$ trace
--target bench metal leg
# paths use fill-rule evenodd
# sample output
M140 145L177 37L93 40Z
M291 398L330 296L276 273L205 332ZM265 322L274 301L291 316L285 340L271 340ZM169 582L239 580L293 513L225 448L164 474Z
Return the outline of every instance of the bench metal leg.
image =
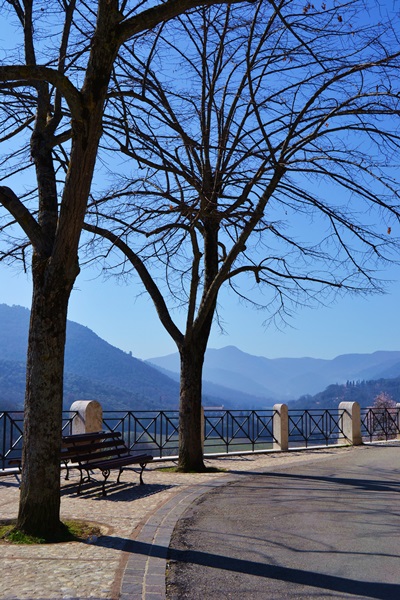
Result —
M87 469L79 468L80 476L80 480L78 486L78 494L79 496L81 492L81 488L84 482L97 481L89 474L90 469ZM83 473L84 469L86 473L86 477Z
M120 482L120 477L122 473L125 470L121 467L120 467L118 477L117 476L117 481L116 481L118 485Z
M141 470L139 474L140 484L141 485L145 484L144 483L143 479L142 474L146 466L146 463L140 463Z
M110 474L110 470L108 469L106 470L102 470L102 473L104 478L102 488L102 495L105 496L107 495L106 492L105 486L108 478Z

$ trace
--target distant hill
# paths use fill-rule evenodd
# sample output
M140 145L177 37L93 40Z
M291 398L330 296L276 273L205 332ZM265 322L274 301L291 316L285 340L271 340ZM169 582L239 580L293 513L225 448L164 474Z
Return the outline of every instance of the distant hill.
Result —
M307 395L301 397L297 400L288 403L290 409L330 409L337 408L340 402L345 401L358 402L362 408L372 406L376 397L382 392L386 393L396 402L400 403L400 377L389 379L380 379L368 381L348 382L342 385L336 384L330 385L323 391L313 396Z
M204 407L219 406L234 409L253 409L268 408L277 402L287 402L301 397L299 402L307 403L328 408L337 405L337 399L357 394L361 404L369 403L380 391L386 391L400 402L400 397L392 394L389 377L394 381L400 377L400 352L376 352L372 354L354 354L342 355L330 360L308 358L290 359L270 359L245 353L232 346L220 349L207 349L203 385L203 403ZM179 402L179 354L155 358L150 361L141 361L107 343L87 327L68 321L64 381L64 408L68 409L74 400L98 399L106 410L145 410L177 409ZM0 409L22 408L25 388L25 365L30 311L22 307L0 304ZM382 380L363 388L347 389L346 382ZM365 396L361 401L360 394Z
M242 389L234 387L234 382L231 382L231 387L222 386L203 379L202 387L203 393L203 406L206 408L212 406L223 406L232 409L244 409L267 408L274 404L273 398L268 399L261 395L252 394L247 392ZM175 381L179 381L180 373L167 370L160 367L156 367L160 371Z
M67 337L65 361L64 390L64 408L68 409L72 402L79 399L96 399L103 403L103 408L119 410L125 409L138 410L168 408L177 408L179 403L179 384L154 368L107 343L86 327L69 321L67 328ZM14 409L23 407L25 383L25 368L30 310L20 307L0 304L0 408L8 408L11 404Z
M343 384L347 381L368 380L400 376L400 351L380 351L370 354L351 354L341 355L331 360L308 358L286 358L272 359L248 354L232 346L219 349L207 349L204 366L204 378L205 382L229 388L233 387L236 391L254 395L268 404L274 401L285 402L304 395L316 394L331 384ZM177 353L166 356L153 358L146 362L152 365L177 372L179 368L179 358Z
M26 372L25 363L14 361L0 360L0 411L19 410L23 407L23 403L25 387L25 376Z

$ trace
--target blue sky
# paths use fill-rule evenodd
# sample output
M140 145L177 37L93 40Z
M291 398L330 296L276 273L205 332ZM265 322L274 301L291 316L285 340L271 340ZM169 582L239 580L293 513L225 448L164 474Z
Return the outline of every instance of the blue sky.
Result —
M223 299L221 314L224 320L226 335L221 335L215 325L208 345L214 349L233 344L249 354L265 356L269 358L310 356L317 358L332 358L340 354L353 353L368 353L380 350L400 350L400 325L399 312L400 290L400 267L386 272L386 278L397 279L387 286L388 294L365 298L349 296L325 308L313 309L304 309L295 314L291 326L280 331L272 326L266 329L262 326L265 314L240 305L233 298ZM164 355L175 351L175 346L160 324L152 304L145 296L135 298L140 288L121 284L113 280L103 281L95 276L94 272L83 270L76 283L70 302L69 319L88 327L108 342L143 359ZM31 287L29 277L0 263L0 303L21 305L29 308L31 299Z
M301 310L292 318L291 326L279 331L272 326L264 328L262 324L266 317L264 313L242 306L232 297L224 294L220 297L221 313L226 333L221 335L217 326L213 328L209 344L213 349L233 344L246 352L271 358L309 356L319 358L332 358L340 354L353 353L368 353L380 350L400 350L400 321L399 317L400 283L400 266L381 273L381 278L393 281L387 285L387 294L365 298L349 296L327 307ZM71 297L69 312L69 319L87 326L108 342L140 358L149 358L175 352L176 348L160 324L152 304L145 295L136 297L140 290L137 286L126 286L111 279L104 281L96 276L96 272L84 269L78 279ZM0 303L21 305L29 308L31 299L30 277L0 263ZM1 27L0 44L5 49L15 33Z

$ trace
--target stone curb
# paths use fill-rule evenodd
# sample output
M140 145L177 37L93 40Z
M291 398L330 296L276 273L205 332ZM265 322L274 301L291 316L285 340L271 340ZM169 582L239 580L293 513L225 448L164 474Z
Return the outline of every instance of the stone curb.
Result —
M168 551L172 534L176 524L189 506L201 496L212 489L229 483L238 479L241 476L223 476L222 478L211 482L206 485L193 487L179 492L169 500L147 520L136 539L131 542L126 550L130 553L123 577L121 588L120 600L166 600L166 566Z

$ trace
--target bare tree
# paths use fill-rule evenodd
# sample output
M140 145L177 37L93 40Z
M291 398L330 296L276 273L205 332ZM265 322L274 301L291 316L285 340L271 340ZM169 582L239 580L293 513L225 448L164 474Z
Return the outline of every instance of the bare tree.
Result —
M100 0L96 2L12 0L2 0L0 11L3 32L11 32L14 48L3 54L0 70L0 112L1 172L0 203L5 210L1 217L0 229L4 242L0 256L2 260L30 260L29 248L32 248L32 270L33 292L27 365L22 485L17 527L27 533L50 539L57 536L62 526L60 522L60 459L64 348L68 300L79 270L78 247L103 128L103 115L116 58L124 55L125 45L158 25L200 4L212 4L214 0L169 0L157 4L151 1ZM19 236L21 229L25 238Z
M203 360L221 288L228 285L242 299L267 310L269 318L286 318L297 305L327 301L331 292L369 293L381 289L375 269L396 258L398 240L390 234L399 217L399 188L393 176L399 149L398 40L389 23L361 24L356 17L365 5L357 0L327 9L291 0L286 2L262 1L252 5L203 8L159 27L151 36L131 46L118 67L126 78L119 77L109 100L104 144L132 159L130 175L127 164L107 196L94 198L84 227L104 246L105 266L120 275L137 274L154 303L158 316L179 349L181 362L179 467L184 470L204 468L200 435L201 383Z

